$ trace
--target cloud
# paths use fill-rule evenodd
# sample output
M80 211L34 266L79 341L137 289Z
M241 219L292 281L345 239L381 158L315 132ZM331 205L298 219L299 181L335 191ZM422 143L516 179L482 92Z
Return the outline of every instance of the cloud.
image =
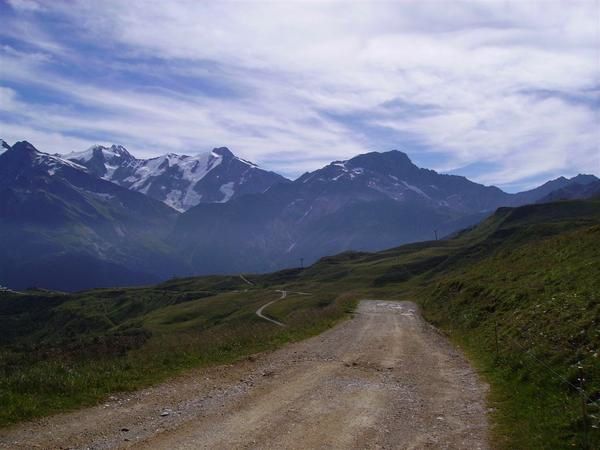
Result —
M439 15L439 2L318 2L314 1L274 2L119 1L35 2L16 2L0 38L5 40L0 77L20 102L12 115L2 115L3 129L10 123L83 141L118 141L147 156L168 151L191 152L225 144L244 157L293 176L334 159L343 159L364 151L410 147L417 161L435 153L435 169L460 171L461 167L483 165L489 170L473 175L478 181L522 188L538 176L570 175L582 171L600 172L598 93L600 39L594 18L599 14L597 2L528 2L455 2Z
M39 11L43 9L41 4L34 0L8 0L8 2L14 9L22 11Z

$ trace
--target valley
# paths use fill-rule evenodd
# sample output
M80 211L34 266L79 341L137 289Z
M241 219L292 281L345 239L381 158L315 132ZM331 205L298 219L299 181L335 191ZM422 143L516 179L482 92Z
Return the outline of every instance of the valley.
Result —
M249 367L257 352L269 351L322 332L337 324L329 333L362 323L359 315L349 320L359 300L374 299L416 302L424 317L464 351L483 381L491 385L487 399L490 446L498 448L563 448L598 442L596 423L600 374L598 358L600 312L598 299L600 202L596 200L567 201L500 209L484 222L449 239L411 244L376 253L348 252L322 259L312 266L264 274L183 278L149 287L93 290L72 294L30 291L19 294L1 292L0 311L1 328L12 331L2 337L1 389L4 425L86 405L104 404L109 396L149 386L196 367ZM381 341L382 350L400 347L419 335L413 332ZM192 434L174 434L164 445L194 439ZM589 415L583 424L581 414L582 392ZM256 315L256 311L286 326L279 326ZM586 378L580 392L578 387L578 378ZM381 325L381 334L390 329ZM346 339L362 339L359 334ZM336 338L337 346L346 341Z

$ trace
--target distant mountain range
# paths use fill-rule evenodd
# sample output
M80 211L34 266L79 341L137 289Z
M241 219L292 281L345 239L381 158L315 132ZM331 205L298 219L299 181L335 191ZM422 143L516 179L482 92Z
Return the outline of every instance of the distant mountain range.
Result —
M599 181L595 176L579 176L570 180L560 178L530 191L510 195L497 188L477 184L462 176L444 175L415 166L404 152L391 151L383 153L374 152L357 156L347 161L337 161L311 173L307 173L291 183L274 186L265 193L233 200L223 205L198 205L179 218L173 240L195 269L201 273L240 271L268 271L299 264L301 257L308 264L325 255L332 255L347 250L375 251L410 242L435 239L477 223L501 206L517 206L538 201L554 190L582 182Z
M290 181L276 173L263 170L254 164L237 157L226 148L217 148L207 153L190 156L170 153L159 157L148 159L138 159L131 155L124 147L115 145L108 147L96 145L82 152L69 153L61 157L75 162L89 169L90 173L136 192L140 192L165 203L178 211L184 211L200 203L224 202L245 194L263 192L274 184Z
M134 158L123 146L95 146L85 151L58 156L40 152L25 140L11 147L2 140L0 150L0 284L19 289L31 286L68 290L93 287L145 283L180 275L219 273L258 272L310 263L321 257L349 250L374 251L410 242L442 237L478 222L501 206L513 206L555 199L583 198L598 194L600 181L594 175L580 175L571 179L559 178L530 191L510 195L495 187L480 185L460 176L441 174L415 166L406 154L398 151L366 153L346 161L337 161L291 181L237 157L224 147L196 156L167 155L146 160Z
M555 190L551 191L543 197L536 202L541 203L565 200L587 199L590 198L600 196L600 180L593 176L587 175L579 175L568 180L561 176L562 186Z

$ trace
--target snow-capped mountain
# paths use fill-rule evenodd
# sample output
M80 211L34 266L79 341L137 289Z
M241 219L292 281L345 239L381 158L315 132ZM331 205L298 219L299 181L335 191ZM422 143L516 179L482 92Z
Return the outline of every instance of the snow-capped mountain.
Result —
M97 176L134 191L140 192L163 202L177 210L184 211L200 203L222 203L243 194L263 192L276 183L289 181L274 172L265 171L254 164L237 157L226 148L216 148L210 152L190 156L171 153L150 159L138 159L131 155L124 147L115 145L108 147L97 145L84 151L67 154L62 157L86 167Z
M1 153L6 155L2 169L3 176L2 181L5 182L13 177L23 176L22 171L26 171L28 175L32 174L39 175L48 175L52 176L58 173L62 173L66 170L74 170L89 173L87 168L79 164L56 155L40 152L32 145L26 141L18 142L12 147L8 145L5 141L2 141L3 152ZM11 163L11 167L6 165ZM17 154L18 157L12 156Z
M28 142L22 141L15 144L0 155L0 262L0 283L20 288L36 286L70 290L106 285L144 283L160 279L181 267L162 242L179 214L163 203L95 176L86 168L74 162L39 151Z
M74 161L86 167L95 175L102 178L110 179L118 168L129 165L133 165L137 160L123 147L119 145L113 145L110 147L95 145L86 150L79 152L74 152L63 155L56 155L68 160Z
M420 168L413 164L405 153L395 150L382 153L375 152L359 155L347 161L336 161L316 171L305 174L297 180L299 183L332 189L332 185L378 193L400 203L410 201L419 201L435 207L445 207L466 213L476 213L488 211L506 202L510 195L493 186L483 186L460 176L439 174L432 170Z

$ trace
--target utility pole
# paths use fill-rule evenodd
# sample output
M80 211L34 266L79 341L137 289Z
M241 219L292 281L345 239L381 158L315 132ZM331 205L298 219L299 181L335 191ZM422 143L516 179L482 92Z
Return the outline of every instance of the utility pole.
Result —
M496 361L498 361L499 355L499 351L498 332L498 324L496 318L494 322L495 343Z
M591 448L588 435L588 420L587 405L587 401L584 384L585 380L584 376L583 367L579 364L579 379L580 387L579 389L581 397L582 418L583 424L583 449L587 449Z
M434 230L435 238L436 242L438 239L438 230Z

